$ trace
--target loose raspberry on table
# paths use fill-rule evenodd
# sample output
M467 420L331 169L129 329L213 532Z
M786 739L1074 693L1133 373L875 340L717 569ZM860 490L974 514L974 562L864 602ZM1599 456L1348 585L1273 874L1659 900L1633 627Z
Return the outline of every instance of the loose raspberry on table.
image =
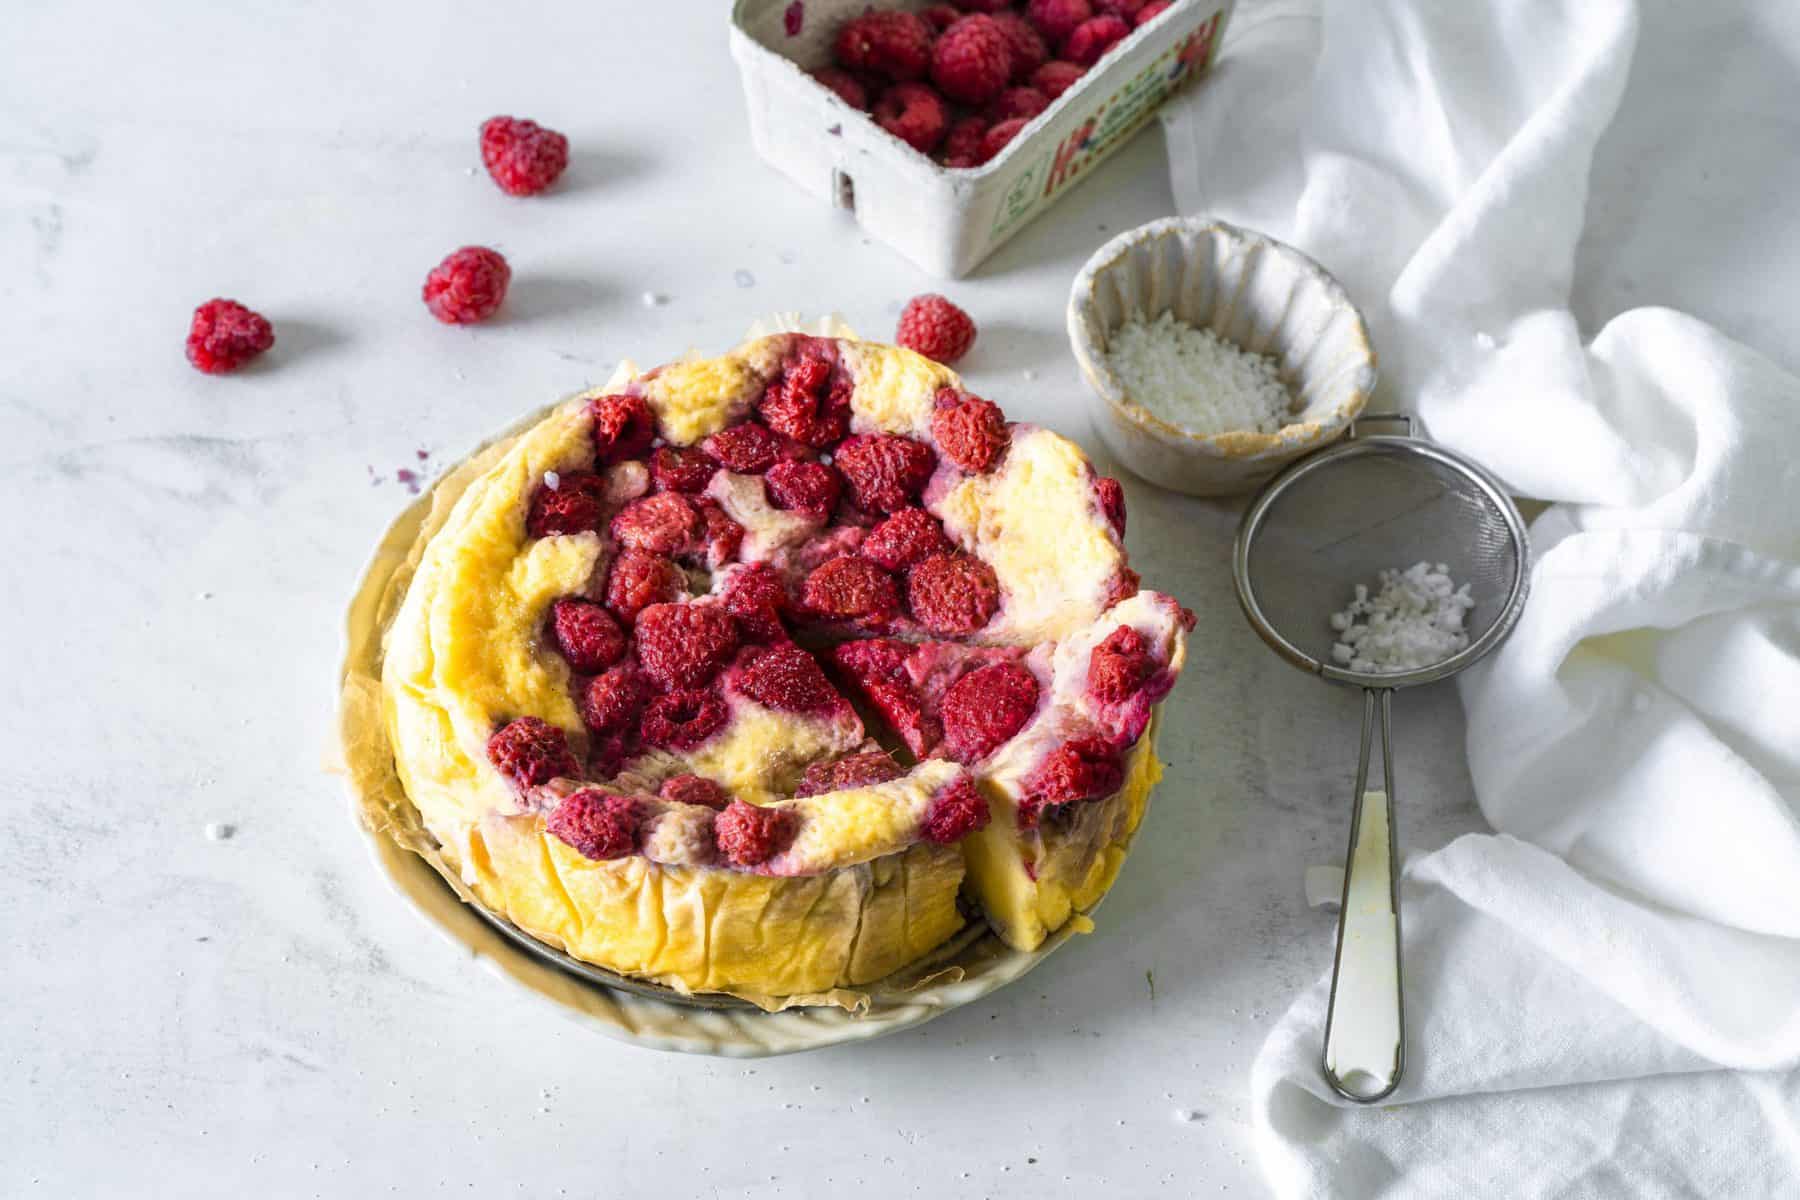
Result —
M734 800L714 821L715 841L722 856L732 865L747 868L758 866L788 848L797 832L798 822L796 814L787 809L759 807L740 800Z
M691 495L701 493L721 465L698 447L665 446L655 449L649 461L650 475L657 490Z
M910 300L900 315L896 335L898 344L946 365L956 361L966 354L976 339L976 327L968 313L940 294L922 294Z
M1112 15L1101 15L1089 19L1075 29L1061 47L1061 57L1079 65L1091 66L1131 33L1130 27L1122 18Z
M981 152L984 162L996 157L1018 134L1029 122L1021 118L1012 118L992 125L984 136Z
M930 25L934 33L940 33L963 16L963 12L950 3L935 3L920 11L919 15Z
M701 520L701 530L697 538L689 542L680 557L693 561L709 570L716 570L737 559L745 533L744 528L727 514L716 502L709 499L702 499L697 502Z
M1110 477L1098 477L1095 482L1094 487L1098 503L1104 517L1120 537L1124 536L1126 529L1126 505L1122 486L1117 479Z
M639 614L636 626L636 656L650 680L666 689L692 689L710 682L738 648L739 640L734 617L720 606L709 604L675 603L651 605Z
M1014 82L1025 82L1042 65L1049 59L1048 49L1042 37L1023 14L1011 11L993 13L993 19L1007 38L1010 54L1010 79Z
M808 447L822 450L841 440L848 433L854 384L849 372L840 368L826 355L834 352L805 349L783 366L776 380L765 389L758 406L758 413L771 429Z
M976 114L960 118L951 125L940 148L944 166L954 168L968 168L980 165L981 161L980 151L982 140L990 123L986 119Z
M1152 0L1139 8L1134 19L1134 27L1142 27L1172 7L1173 0Z
M942 454L963 471L974 474L986 473L1004 453L1011 440L1003 412L999 406L976 395L946 388L940 390L932 420L933 435Z
M1053 101L1079 81L1086 72L1084 67L1067 61L1055 60L1045 64L1034 72L1030 83Z
M586 599L566 597L555 600L550 609L551 635L556 648L574 671L584 674L595 674L615 664L623 658L626 650L626 636L612 616L600 604Z
M676 775L662 782L658 793L661 798L674 802L697 805L716 811L724 810L731 798L728 792L715 781L690 773Z
M443 323L468 324L486 320L501 306L510 282L511 270L503 256L486 247L466 246L452 253L429 273L422 289L422 297L429 310Z
M593 423L592 438L598 462L607 465L641 457L651 446L656 436L656 418L648 403L641 396L613 394L597 397L589 403L589 413Z
M862 83L847 71L839 67L825 66L812 72L813 78L853 108L866 112L869 107L869 99L867 90Z
M647 744L657 748L676 751L693 750L726 725L728 711L722 699L713 691L696 689L665 693L653 699L645 710L639 732L641 739Z
M625 732L634 724L639 712L651 697L651 685L634 663L625 663L594 677L581 686L577 694L577 707L587 728L599 734L615 734Z
M482 159L490 175L503 191L514 196L534 195L548 189L568 166L570 145L563 134L541 126L531 120L496 115L480 127L480 150Z
M1024 800L1019 812L1021 826L1035 827L1043 807L1105 797L1118 789L1123 779L1123 771L1118 752L1106 740L1096 737L1070 739L1050 752L1023 783Z
M985 115L996 124L1016 118L1028 122L1049 107L1050 97L1033 86L1014 86L1004 90L989 104Z
M806 767L795 793L797 799L835 791L875 786L900 777L905 771L886 751L866 751L828 762L817 762Z
M193 314L186 342L186 354L190 363L200 371L210 374L226 374L238 369L274 345L274 335L270 321L235 300L215 298L197 307Z
M822 522L829 519L841 496L843 487L842 477L831 467L815 461L789 461L775 464L764 475L765 489L771 502L778 509L795 512Z
M677 565L668 558L640 550L626 549L614 561L607 580L606 604L624 623L634 623L643 609L654 604L672 601L683 595L686 589L686 576Z
M601 477L590 472L563 472L558 475L554 489L545 483L534 492L526 517L526 529L529 536L536 538L598 530L603 518L605 482Z
M768 708L803 714L827 712L839 708L843 701L811 655L793 643L782 643L754 653L737 677L736 686L744 695Z
M781 575L766 564L756 563L747 565L732 572L725 584L721 597L722 605L737 618L742 635L747 639L778 640L787 637L781 616L788 610L788 601Z
M907 600L912 615L933 632L944 634L969 634L982 628L998 609L1000 600L999 586L992 568L974 556L959 552L930 556L915 566L908 575Z
M886 90L875 103L871 113L878 125L919 152L929 154L942 139L948 126L949 116L943 98L929 85L922 83L900 83Z
M1155 669L1156 661L1149 644L1135 628L1122 625L1094 647L1090 654L1087 681L1089 691L1103 703L1119 703L1141 689Z
M942 748L947 757L965 764L974 763L1016 735L1029 721L1036 709L1040 688L1034 675L1018 663L994 663L963 675L945 693L940 710L944 733Z
M602 861L628 856L635 852L640 818L637 802L632 797L607 793L594 789L581 789L564 798L546 822L546 831L591 860Z
M764 425L754 422L744 422L714 433L702 442L703 450L729 470L743 474L759 474L781 459L801 456L795 446Z
M1051 46L1061 45L1078 26L1094 14L1089 0L1028 0L1027 17Z
M934 749L942 736L941 726L925 706L907 671L907 663L914 650L910 644L892 639L872 639L838 644L831 652L832 661L841 673L852 681L916 757L924 757Z
M540 786L557 777L573 777L579 773L579 766L562 729L534 716L524 716L511 721L492 735L487 744L487 756L495 769L521 787Z
M934 796L921 827L921 835L929 842L941 845L951 844L986 826L991 818L989 807L972 778L965 774L959 776Z
M899 608L899 594L894 578L875 564L859 558L843 556L824 563L807 576L802 587L802 603L813 615L832 620L860 619L878 621L893 615Z
M873 11L851 19L840 29L833 43L833 52L838 65L854 72L876 74L895 81L917 80L925 75L931 63L932 28L915 13L896 11Z
M1004 88L1011 77L1012 53L1010 42L1004 31L989 15L975 14L963 18L942 33L932 48L931 79L945 96L972 106L985 104Z
M659 492L633 502L618 513L610 523L611 534L622 546L668 556L683 547L700 532L700 517L693 503L679 493Z
M935 455L930 447L918 441L898 434L855 435L841 444L834 458L834 464L847 482L852 502L865 513L876 515L894 512L913 503L929 479L935 466Z
M875 526L861 544L859 553L889 571L902 571L932 554L953 549L937 520L922 508L911 507L900 510Z

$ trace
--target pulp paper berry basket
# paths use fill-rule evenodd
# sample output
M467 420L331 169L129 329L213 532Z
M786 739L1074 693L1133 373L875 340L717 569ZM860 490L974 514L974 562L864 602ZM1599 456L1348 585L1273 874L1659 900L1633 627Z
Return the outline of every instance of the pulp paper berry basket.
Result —
M872 6L867 0L734 0L730 46L743 78L753 143L762 158L835 207L850 211L866 231L932 273L959 278L1053 204L1070 185L1087 175L1147 121L1164 101L1208 67L1220 42L1234 0L1181 0L1120 44L1024 129L1000 154L979 168L947 170L893 137L807 74L830 61L831 41L842 22ZM923 0L879 5L923 9ZM797 10L800 29L789 34Z

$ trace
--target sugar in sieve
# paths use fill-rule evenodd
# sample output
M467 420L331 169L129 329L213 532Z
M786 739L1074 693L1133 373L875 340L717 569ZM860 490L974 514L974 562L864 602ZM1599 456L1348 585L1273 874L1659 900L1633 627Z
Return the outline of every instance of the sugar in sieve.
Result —
M1363 725L1322 1062L1325 1079L1341 1096L1364 1104L1388 1096L1400 1082L1405 1052L1394 819L1391 700L1394 689L1444 680L1486 656L1509 634L1523 608L1528 587L1528 543L1523 518L1501 485L1479 466L1414 434L1409 417L1367 416L1353 424L1346 439L1293 464L1267 484L1245 512L1234 546L1234 573L1240 604L1259 636L1288 662L1327 680L1365 689ZM1352 670L1333 661L1330 616L1355 584L1374 580L1381 571L1422 561L1445 564L1453 578L1467 585L1474 604L1465 617L1466 647L1437 663L1391 674ZM1379 724L1384 788L1367 792L1372 742ZM1363 435L1361 426L1398 423L1405 434Z

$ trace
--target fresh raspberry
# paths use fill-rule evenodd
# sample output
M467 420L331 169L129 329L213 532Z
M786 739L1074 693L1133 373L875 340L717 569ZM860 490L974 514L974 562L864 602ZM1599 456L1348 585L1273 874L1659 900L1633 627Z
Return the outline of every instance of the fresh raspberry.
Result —
M935 795L921 825L921 835L929 842L941 845L951 844L986 826L991 819L988 805L971 777L965 774L959 776Z
M793 643L782 643L753 654L736 681L737 690L767 708L803 714L828 712L839 707L842 700L811 655Z
M934 749L942 736L941 726L927 708L907 672L907 664L914 648L907 643L891 639L869 639L839 644L831 650L832 661L841 673L853 682L889 726L916 757L924 757Z
M1084 67L1067 61L1053 60L1038 68L1031 77L1031 84L1053 101L1078 82L1087 71Z
M999 586L992 568L974 556L962 553L935 554L916 565L908 575L908 606L914 617L933 632L952 635L973 633L985 625L998 609L1000 600Z
M1095 480L1094 488L1099 506L1104 517L1120 537L1124 536L1126 529L1126 505L1122 486L1117 479L1109 477L1100 477Z
M835 791L874 786L900 777L905 772L886 751L869 751L851 755L831 762L816 762L807 767L795 792L797 799Z
M726 724L729 714L721 698L711 690L685 690L665 693L653 699L645 710L639 735L647 745L666 750L685 751L698 747Z
M486 247L468 246L453 252L428 274L422 290L422 297L429 310L443 323L466 324L484 321L498 309L504 298L510 281L510 267L501 255Z
M1102 608L1106 609L1121 601L1135 596L1140 589L1141 579L1138 573L1127 567L1121 567L1109 582L1103 600Z
M913 503L930 477L935 466L935 453L924 443L899 435L878 434L853 436L841 444L834 458L835 465L848 483L851 501L866 513L873 515L894 512Z
M543 484L534 494L526 518L527 534L534 538L598 530L603 518L605 481L592 472L567 472L559 474L555 489Z
M833 52L838 65L853 72L876 74L895 81L917 80L925 75L931 60L932 29L928 23L916 14L902 11L876 11L851 19L839 31L834 41Z
M706 438L702 444L704 451L731 471L744 474L759 474L781 459L801 456L792 444L765 426L755 422L744 422L720 431Z
M236 370L271 347L275 341L272 327L266 318L233 300L214 298L197 307L194 311L186 344L186 357L195 368L207 374L225 374Z
M1123 769L1117 751L1101 738L1085 737L1068 740L1050 752L1023 784L1024 797L1019 810L1019 820L1022 827L1035 828L1044 807L1104 797L1117 790L1123 779Z
M944 731L943 750L948 758L967 764L973 763L1016 735L1034 714L1039 696L1039 684L1031 672L1017 663L1003 662L975 669L957 680L944 695L940 710Z
M652 605L640 612L636 627L638 660L651 680L665 689L692 689L710 682L736 650L739 643L734 617L720 606L686 603Z
M851 107L866 112L869 107L868 92L861 82L844 69L833 66L824 66L812 72L812 77Z
M878 621L891 616L899 607L898 588L892 576L871 562L845 555L826 562L810 573L803 584L802 601L806 609L818 616L833 620L866 619Z
M760 807L738 800L734 800L714 821L715 840L721 855L732 865L743 868L756 867L789 847L797 831L798 821L796 814L787 809Z
M715 781L693 774L680 774L667 779L661 784L658 794L662 798L673 802L696 805L717 811L724 810L731 798L728 792Z
M564 798L546 822L546 831L591 860L601 861L625 857L635 852L639 822L638 805L632 797L607 793L594 789L581 789Z
M610 525L611 535L624 547L669 556L687 544L700 530L700 518L692 502L682 495L669 492L659 492L631 503L614 517Z
M657 490L687 494L697 494L704 490L719 467L718 463L698 447L683 447L665 446L656 449L651 456L649 466L651 477Z
M966 13L995 14L1010 7L1013 0L953 0L955 7Z
M935 3L922 10L919 15L930 25L934 33L940 33L961 18L963 13L951 3Z
M1096 15L1107 14L1116 16L1130 23L1142 7L1146 4L1147 0L1090 0Z
M606 604L620 620L628 624L634 623L643 609L652 605L675 600L686 591L686 577L678 566L667 558L640 550L626 549L614 561L607 581Z
M997 124L1016 119L1028 122L1049 107L1050 98L1040 90L1029 86L1014 86L1003 90L987 107L986 116Z
M1060 45L1080 24L1092 17L1092 7L1089 0L1028 0L1027 17L1049 45Z
M916 296L907 303L899 319L895 341L900 345L946 365L956 361L966 354L976 339L976 327L968 313L940 294L930 293Z
M890 571L899 572L933 554L952 549L938 521L922 508L912 507L901 509L874 527L860 545L861 555Z
M981 152L983 162L993 159L1012 141L1029 121L1021 118L1012 118L992 125L984 136Z
M1081 23L1061 46L1061 57L1079 65L1091 66L1131 33L1130 26L1118 16L1100 15Z
M489 173L504 192L514 196L530 196L548 189L565 170L569 160L569 142L563 134L540 126L534 121L497 115L485 122L480 129L481 157Z
M775 508L798 513L825 523L829 519L842 493L842 478L831 466L811 461L789 461L775 464L765 475L765 489Z
M1011 438L1000 406L978 396L947 388L940 390L932 420L933 435L943 456L965 472L978 475L987 472L1006 450Z
M1130 626L1122 625L1094 647L1090 654L1087 682L1089 691L1102 703L1119 703L1140 689L1155 669L1155 659L1147 642L1139 632Z
M579 774L579 765L569 747L563 730L537 717L525 716L513 720L492 735L487 744L487 756L495 769L521 787L542 785L557 777L573 777Z
M854 383L848 372L834 363L835 352L829 343L809 339L801 351L783 367L777 379L766 388L757 408L760 416L775 432L815 449L824 449L841 440L848 433ZM827 349L813 349L816 344Z
M1135 27L1141 28L1170 8L1174 0L1151 0L1138 9L1134 22Z
M554 601L549 612L552 638L558 650L574 671L584 674L595 674L613 665L623 658L626 650L626 637L617 623L599 603L585 599L565 597Z
M640 711L650 698L651 690L649 682L634 664L626 663L588 680L577 695L577 706L585 725L597 734L618 734L630 728Z
M876 102L872 111L876 123L886 131L922 153L930 153L944 136L949 120L943 98L929 85L922 83L900 83L886 90Z
M680 557L712 570L718 570L737 558L745 533L744 528L734 520L715 502L709 499L703 499L697 502L701 519L701 530L697 538L688 543Z
M1042 37L1024 15L1010 10L993 13L993 19L1007 39L1010 53L1010 79L1015 82L1026 81L1049 57L1048 49Z
M967 168L981 165L980 153L981 143L989 125L988 121L980 116L972 115L959 118L950 128L941 147L942 161L945 166L955 168Z
M652 445L657 433L655 415L643 397L623 394L599 396L590 402L589 413L593 423L592 438L598 463L608 465L641 457Z
M781 617L789 606L781 575L766 564L757 563L735 570L727 580L720 599L723 606L737 618L742 634L749 639L778 640L787 636Z
M1011 76L1012 52L1009 39L1000 26L989 16L978 14L965 17L951 26L940 35L932 49L931 76L940 91L951 99L973 106L983 105L1005 87Z

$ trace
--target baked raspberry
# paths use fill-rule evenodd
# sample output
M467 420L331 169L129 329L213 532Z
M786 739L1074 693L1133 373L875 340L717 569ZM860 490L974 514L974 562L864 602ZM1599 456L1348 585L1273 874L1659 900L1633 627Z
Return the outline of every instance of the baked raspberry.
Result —
M779 640L788 635L781 618L789 606L781 575L767 564L755 563L734 570L726 582L721 597L721 604L738 619L741 634L747 639Z
M842 477L831 467L815 461L789 461L777 463L764 475L765 489L771 502L776 508L797 513L824 522L829 519L842 494Z
M735 652L739 643L734 617L720 606L688 603L654 604L640 612L636 626L636 655L648 678L665 689L692 689L709 683Z
M866 751L829 762L819 762L808 765L794 794L799 798L836 791L874 786L900 777L905 771L886 751Z
M722 700L714 691L697 689L664 693L652 700L644 711L639 733L644 743L657 748L675 751L693 750L726 725L728 712Z
M553 489L546 482L534 492L526 518L526 529L529 536L536 538L598 530L603 518L605 483L601 477L590 472L565 472L559 474Z
M942 729L935 716L930 713L907 671L907 663L913 651L910 644L890 639L872 639L839 644L831 650L833 664L858 688L887 724L902 740L915 757L924 757L932 751L941 739Z
M876 565L863 559L846 556L830 560L812 571L805 579L802 590L802 603L807 610L820 617L833 620L864 619L878 621L893 615L899 608L898 588L893 577Z
M832 345L808 341L806 348L784 365L777 379L766 388L757 409L765 424L780 434L815 449L824 449L841 440L848 432L854 383L849 374L834 363L835 351L810 350L813 344Z
M1123 537L1126 530L1126 505L1122 486L1117 479L1109 477L1100 477L1095 480L1094 488L1099 505L1105 518L1119 536Z
M992 125L984 136L981 151L981 155L984 162L996 157L1025 126L1029 122L1021 118L1012 118Z
M1054 59L1038 68L1031 77L1031 84L1054 101L1082 78L1086 69L1078 64Z
M705 567L709 570L716 570L737 559L745 533L744 528L728 516L717 503L709 499L702 499L697 503L701 519L701 530L697 538L690 542L679 557Z
M1084 737L1069 740L1052 750L1024 782L1019 818L1022 828L1036 827L1043 807L1105 797L1117 790L1123 779L1123 769L1117 751L1102 738Z
M633 797L607 793L591 788L577 791L564 798L546 821L546 831L591 860L603 861L627 856L635 852L640 819L637 804Z
M1028 122L1049 107L1050 99L1046 94L1031 86L1014 86L1004 90L991 102L986 111L986 116L997 124L1014 118Z
M840 29L833 43L834 56L839 66L854 72L876 74L895 81L917 80L925 75L931 60L932 28L915 13L896 11L875 11L853 18Z
M1155 658L1147 642L1135 628L1122 625L1094 647L1090 654L1087 682L1088 689L1101 703L1120 703L1141 688L1155 669Z
M642 457L652 444L657 434L655 415L643 397L623 394L599 396L590 402L589 413L593 423L592 438L598 462L607 465Z
M658 794L662 798L673 802L697 805L717 811L724 810L731 798L728 792L715 781L693 774L680 774L665 780L660 786Z
M557 777L573 777L579 773L579 766L562 729L534 716L524 716L511 721L492 735L487 744L487 756L495 769L521 787L540 786Z
M611 669L587 681L577 693L577 707L586 726L596 734L620 734L629 729L650 697L651 689L649 682L635 664L627 663Z
M1016 663L1002 662L975 669L957 680L944 695L940 710L944 733L942 749L947 757L967 765L981 759L1022 730L1036 710L1040 685L1030 671Z
M932 48L931 79L945 96L968 105L979 106L993 98L1011 78L1012 51L1006 34L990 16L977 14L964 17L942 33Z
M605 734L591 734L589 740L588 771L589 777L602 780L611 779L619 773L630 749L627 730Z
M197 307L193 314L186 342L186 354L190 363L200 371L210 374L225 374L236 370L271 347L275 341L272 327L266 318L233 300L214 298Z
M564 596L553 603L550 612L550 626L553 642L572 670L584 674L598 673L618 662L625 654L626 638L616 621L595 601Z
M896 338L898 344L943 364L953 363L965 355L976 339L976 327L968 313L940 294L924 294L911 299L903 310L898 323Z
M1102 608L1108 608L1121 601L1135 596L1140 589L1141 579L1138 573L1128 567L1121 567L1109 582L1103 600Z
M627 549L616 558L609 573L606 592L606 604L620 620L628 624L634 623L643 609L651 605L675 600L686 591L686 577L678 566L667 558L641 550Z
M463 324L481 322L493 315L504 299L510 280L510 267L500 254L486 247L466 246L452 253L429 273L422 289L422 298L433 315L444 323Z
M1134 19L1134 26L1140 28L1147 24L1172 6L1174 0L1151 0L1139 8Z
M859 553L887 570L900 572L934 553L950 551L952 547L937 520L920 507L903 508L875 526L861 544Z
M1096 15L1107 14L1119 17L1130 23L1142 7L1146 4L1146 0L1090 0Z
M959 841L965 836L986 826L991 819L989 807L972 778L966 774L959 776L935 795L922 823L921 833L925 840L935 844L946 845Z
M683 447L665 446L656 449L650 457L649 468L656 490L688 494L697 494L704 490L719 467L719 463L698 447Z
M714 821L715 840L721 855L732 865L743 868L757 867L789 847L797 831L798 821L796 814L786 809L754 806L741 800L734 800Z
M995 404L975 395L946 388L940 390L932 420L933 435L941 453L960 469L973 474L985 473L996 463L1009 444L1010 436L1002 410Z
M746 696L768 708L803 714L827 712L840 707L842 700L811 655L793 643L781 643L759 651L747 652L749 659L738 675L735 686Z
M853 436L840 445L833 462L848 483L851 501L866 513L874 515L894 512L913 503L930 477L935 466L935 453L924 443L899 435L878 434Z
M480 127L480 149L482 160L490 175L503 191L514 196L534 195L548 189L566 169L569 159L569 142L563 134L543 127L530 120L496 115Z
M919 15L930 25L934 33L940 33L962 17L962 11L948 3L935 3L922 10Z
M923 83L901 83L887 89L875 103L871 113L879 126L923 154L930 153L944 136L949 118L943 99L932 87Z
M981 142L990 123L984 118L972 115L960 118L951 125L941 147L943 166L955 168L967 168L980 165L980 154Z
M1049 45L1060 45L1080 24L1092 17L1092 7L1088 0L1028 0L1027 17Z
M1048 60L1049 52L1043 38L1024 16L1018 12L1002 11L993 14L993 19L1007 38L1010 55L1010 78L1014 83L1028 80L1033 72Z
M1131 33L1130 26L1120 16L1102 15L1088 19L1075 29L1061 47L1061 57L1082 66L1091 66Z
M812 77L853 108L866 112L869 107L868 92L864 85L848 72L839 67L825 66L812 72Z
M706 438L702 444L704 451L729 470L744 474L760 474L781 458L800 457L800 452L788 441L764 425L754 422L745 422L722 430Z
M974 556L959 552L932 555L916 565L908 575L907 600L912 615L931 631L942 634L969 634L984 626L998 609L1000 600L999 586L992 568Z
M614 517L610 525L611 535L624 547L665 555L671 555L686 545L700 530L700 519L693 503L679 493L659 492L631 503Z

